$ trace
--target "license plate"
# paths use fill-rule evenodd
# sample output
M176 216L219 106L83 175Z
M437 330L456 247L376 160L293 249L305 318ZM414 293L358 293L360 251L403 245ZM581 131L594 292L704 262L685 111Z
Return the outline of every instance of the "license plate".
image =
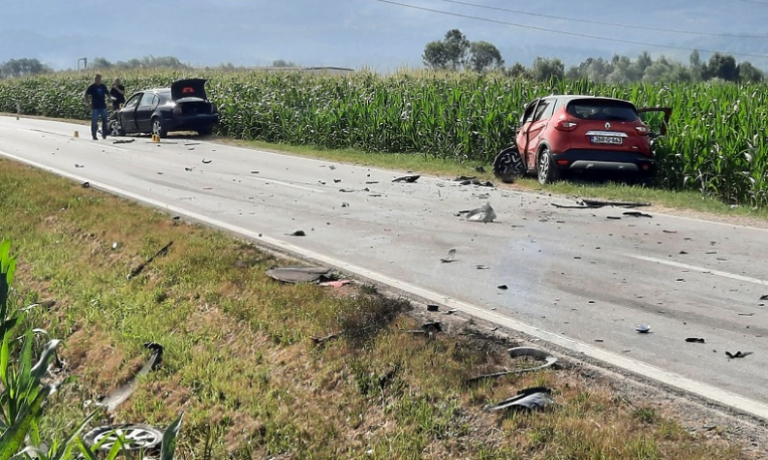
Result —
M591 141L596 144L602 144L621 145L623 142L623 138L619 137L607 136L592 136Z

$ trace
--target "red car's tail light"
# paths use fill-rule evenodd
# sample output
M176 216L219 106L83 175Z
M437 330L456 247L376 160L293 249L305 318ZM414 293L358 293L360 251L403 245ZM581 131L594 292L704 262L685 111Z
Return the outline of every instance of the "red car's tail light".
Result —
M559 120L555 126L555 129L562 131L568 132L573 131L577 128L577 123L568 120L562 119L563 120Z
M640 126L636 127L637 132L642 136L647 136L649 133L649 128L646 126Z
M557 160L557 164L563 166L567 165L569 164L569 160Z

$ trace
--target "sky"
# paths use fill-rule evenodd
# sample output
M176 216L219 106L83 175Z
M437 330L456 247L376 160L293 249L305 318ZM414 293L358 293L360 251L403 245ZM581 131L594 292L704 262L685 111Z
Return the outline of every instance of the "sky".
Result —
M739 63L746 60L768 71L768 0L645 0L641 2L536 0L390 0L398 5L378 0L138 0L123 2L92 0L0 0L0 62L15 58L36 58L56 69L76 68L78 59L103 57L112 62L147 56L174 56L193 66L211 66L225 63L260 67L280 58L304 66L368 67L383 72L422 65L421 56L426 43L443 38L447 30L458 28L472 41L489 41L498 47L508 66L518 62L530 67L535 57L560 58L567 65L575 65L589 57L611 57L614 53L634 57L645 50L686 62L692 49L698 49L705 60L713 50L734 55ZM487 20L469 19L458 15L479 17Z

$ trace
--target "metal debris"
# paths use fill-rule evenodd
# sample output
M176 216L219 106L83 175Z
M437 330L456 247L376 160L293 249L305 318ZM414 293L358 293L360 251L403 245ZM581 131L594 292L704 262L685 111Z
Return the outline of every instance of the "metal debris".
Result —
M640 333L649 333L651 328L650 327L649 325L641 324L636 327L636 331Z
M685 341L689 343L706 343L704 338L699 338L693 337L695 338L686 338Z
M488 202L482 207L471 210L467 213L465 217L467 221L480 222L486 223L491 222L498 217L497 216L494 210Z
M119 425L111 425L98 427L86 433L83 439L90 448L93 448L99 444L98 451L103 452L107 452L111 450L115 443L122 438L123 443L120 450L129 451L141 451L145 452L159 447L162 442L163 436L163 432L155 427L143 424L121 424Z
M134 139L118 139L120 140L115 140L111 143L116 144L123 144L132 143L136 140Z
M291 236L302 237L306 236L306 233L302 230L297 230L289 234L285 234L288 236Z
M396 178L397 179L392 180L393 183L398 182L414 183L422 176L418 175L407 175L409 176L404 176Z
M438 312L439 310L439 306L437 305L427 305L427 311L432 312Z
M133 377L125 384L117 389L96 404L104 407L110 412L114 411L117 407L128 399L136 389L139 378L144 375L157 368L161 362L164 349L160 344L151 342L144 344L145 348L152 350L152 354L145 364L134 377Z
M627 211L629 212L624 212L623 215L628 216L634 217L638 217L653 218L653 216L649 214L640 212L638 211Z
M205 164L210 164L212 161L213 160L205 159L206 158L202 159L202 163Z
M521 410L530 411L543 409L547 406L554 403L550 396L552 391L545 387L535 387L521 390L516 396L505 400L496 405L486 407L486 411L515 410Z
M443 263L450 263L455 261L454 257L456 253L456 249L453 249L449 250L448 255L446 258L442 258L441 261Z
M325 279L330 279L330 269L325 267L314 267L288 266L267 270L266 274L272 278L279 281L294 284L306 282L316 282Z
M506 285L501 285L497 286L498 289L503 290L507 290L508 288L508 286Z
M143 263L134 268L127 277L129 280L133 278L142 272L146 266L152 262L156 258L167 253L168 249L173 245L173 241L171 241L158 251L153 256L148 259Z

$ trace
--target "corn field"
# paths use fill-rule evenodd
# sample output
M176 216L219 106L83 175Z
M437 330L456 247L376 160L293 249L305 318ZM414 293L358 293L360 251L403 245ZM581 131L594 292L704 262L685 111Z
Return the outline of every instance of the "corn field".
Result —
M660 163L659 186L670 189L694 189L729 202L768 206L767 148L765 134L768 130L768 88L765 84L741 85L713 83L691 84L645 84L611 85L582 81L535 83L516 80L497 75L405 73L387 76L365 73L343 76L317 75L292 72L250 72L200 71L191 76L168 71L139 71L119 75L129 93L152 87L167 87L176 77L207 77L209 97L218 104L222 118L217 133L240 139L256 139L270 142L320 146L327 149L350 148L368 152L411 153L439 159L487 162L513 139L514 130L525 103L536 97L553 94L583 94L607 96L630 100L638 106L668 106L674 108L667 135L656 147ZM82 92L91 81L91 74L63 73L40 77L0 81L0 112L80 119L90 117L82 101ZM113 77L105 72L105 82Z

